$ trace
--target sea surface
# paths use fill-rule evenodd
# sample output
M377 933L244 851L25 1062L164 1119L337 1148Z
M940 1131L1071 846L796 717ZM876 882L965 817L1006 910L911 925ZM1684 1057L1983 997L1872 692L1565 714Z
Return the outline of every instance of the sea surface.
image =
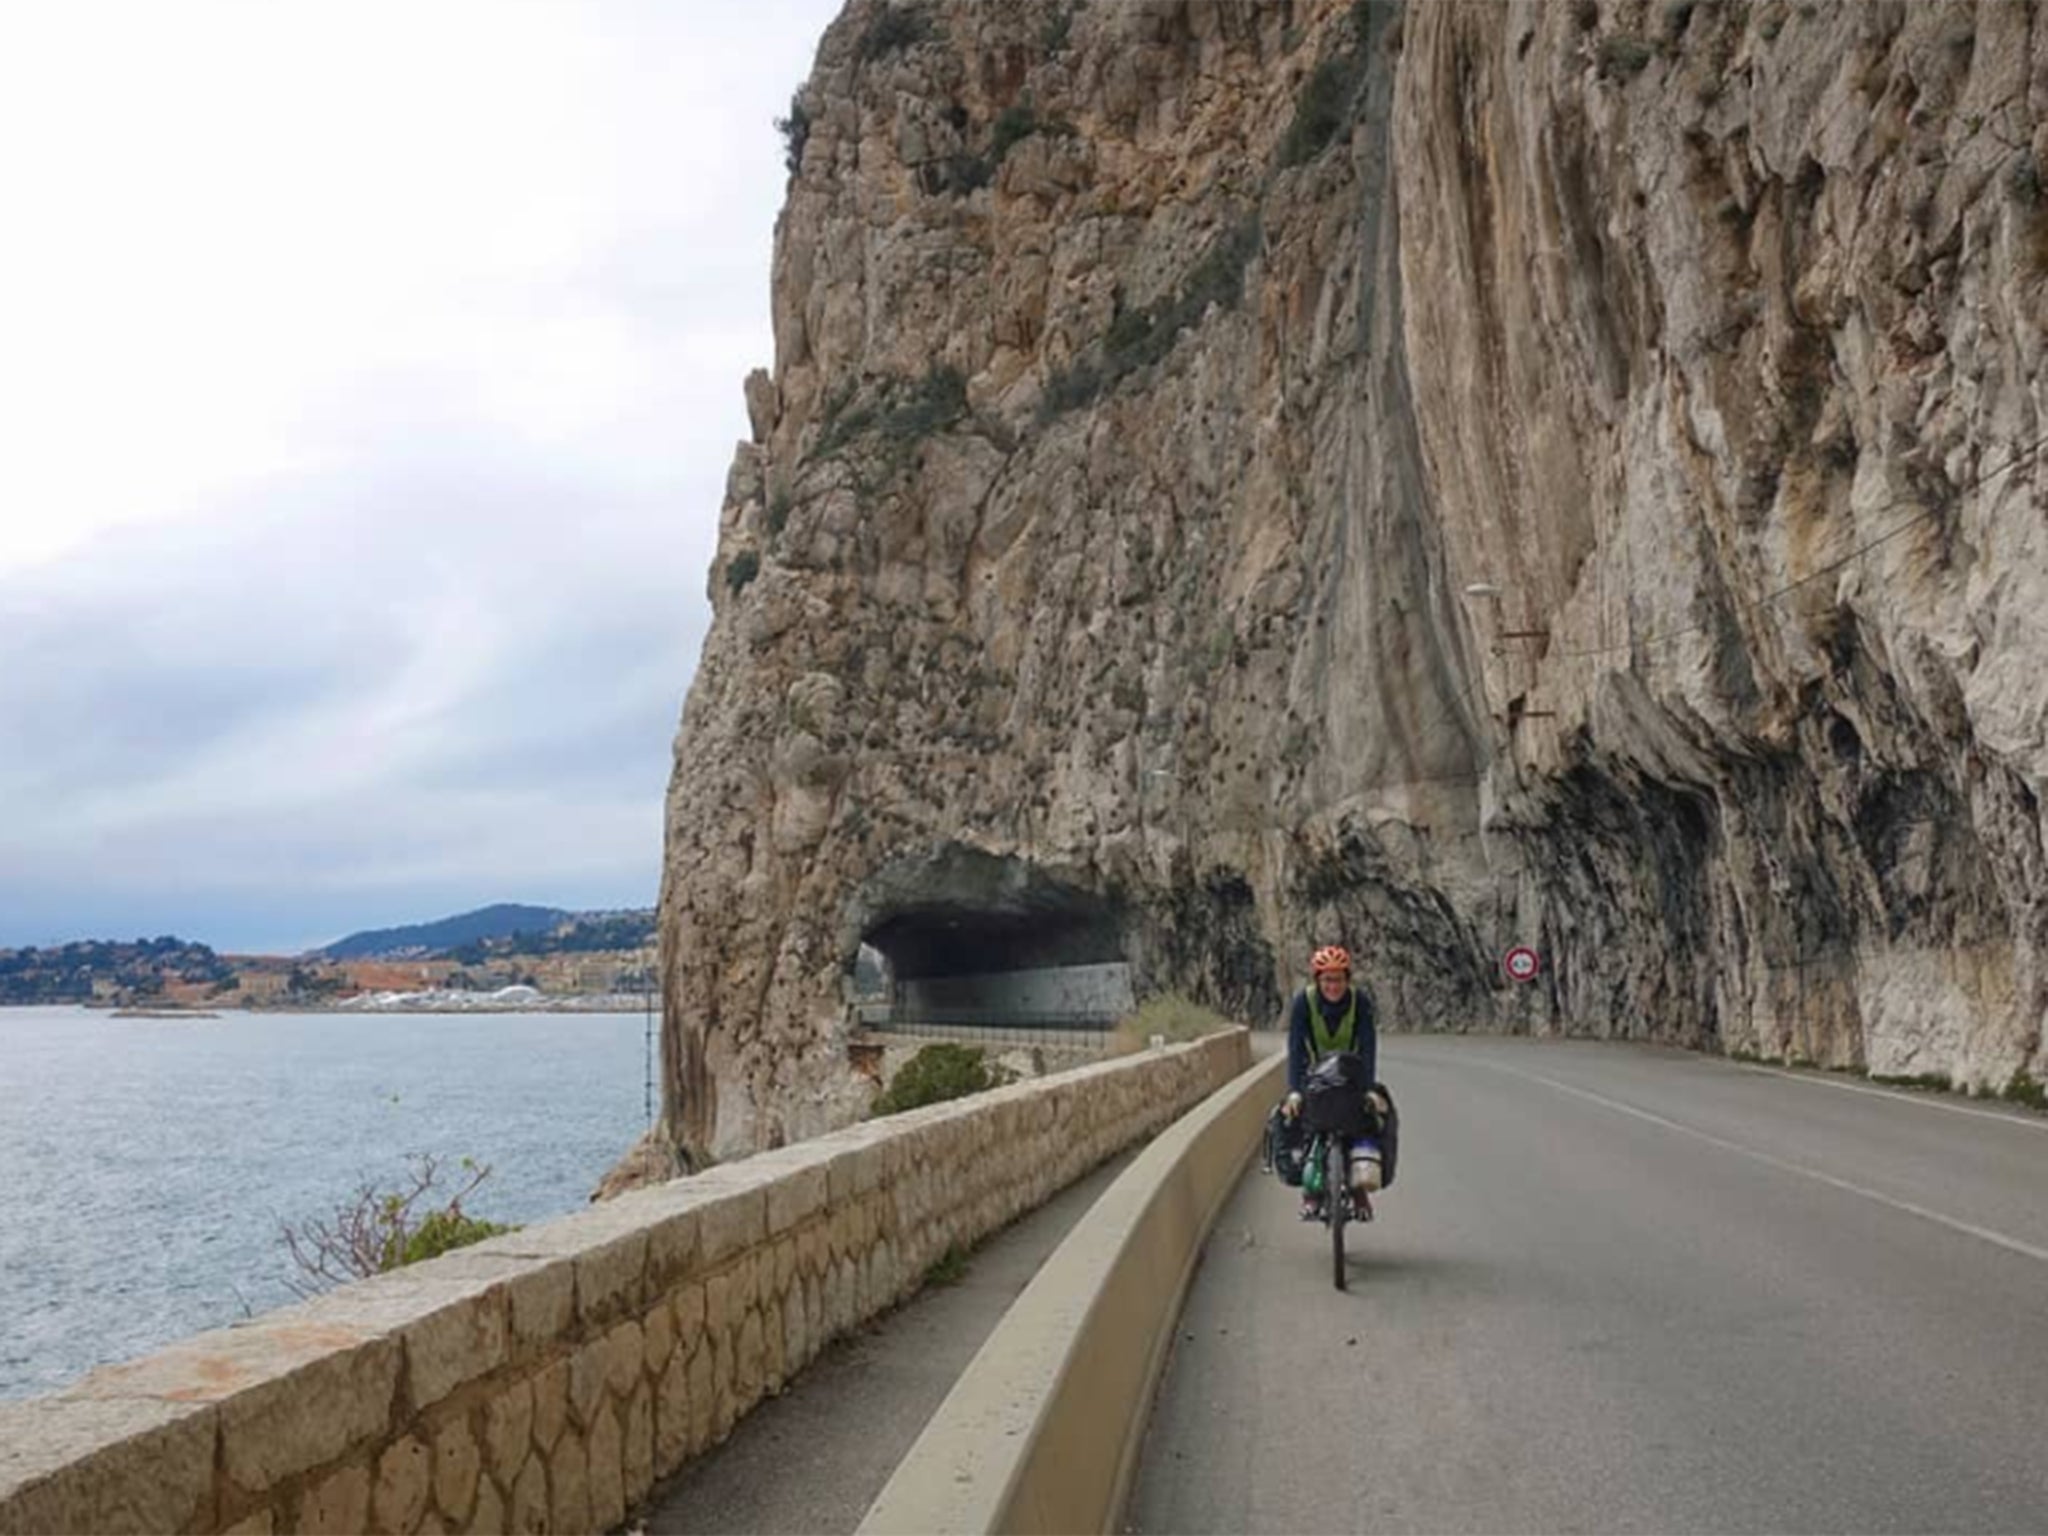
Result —
M432 1153L455 1173L463 1156L490 1165L491 1174L463 1208L489 1220L528 1223L581 1208L603 1173L646 1127L646 1019L641 1013L448 1015L226 1013L216 1020L119 1020L100 1010L0 1007L0 1399L58 1390L88 1370L296 1300L279 1227L333 1214L364 1183L395 1188L406 1178L408 1153Z

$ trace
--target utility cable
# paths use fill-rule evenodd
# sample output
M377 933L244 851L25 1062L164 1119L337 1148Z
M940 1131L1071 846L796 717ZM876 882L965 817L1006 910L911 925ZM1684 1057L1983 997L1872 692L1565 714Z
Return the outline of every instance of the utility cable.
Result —
M1796 591L1837 572L1910 529L1943 512L1945 504L1924 508L1846 553L1760 597L1736 603L1740 611L1757 612ZM1645 649L1708 630L1711 620L1607 646L1547 651L1545 659L1584 659ZM2048 443L2048 433L2012 453L2006 462L1957 488L1956 498L1970 495L2037 456ZM1446 703L1467 706L1478 720L1496 718L1484 693L1484 672ZM1389 788L1444 782L1476 782L1485 776L1483 772L1466 774L1430 776L1382 786ZM1901 494L1872 510L1876 516L1906 503L1910 498ZM1429 730L1448 723L1452 711L1448 708L1426 724ZM1583 687L1571 690L1583 695Z
M1741 611L1756 612L1795 591L1835 573L1908 530L1941 514L1946 504L1924 508L1834 560L1758 598L1736 602ZM1557 658L1588 658L1658 645L1707 630L1714 621L1703 621L1684 627L1609 645L1578 649L1558 649L1547 654ZM2004 464L1955 489L1957 499L1974 493L2033 458L2048 444L2047 433L2015 452ZM1901 494L1871 510L1873 516L1905 504L1913 498Z

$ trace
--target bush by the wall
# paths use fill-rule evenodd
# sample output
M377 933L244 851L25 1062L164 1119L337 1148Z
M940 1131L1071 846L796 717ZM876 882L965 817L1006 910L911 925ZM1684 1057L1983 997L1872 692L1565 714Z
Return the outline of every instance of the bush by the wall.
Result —
M874 1102L871 1115L880 1117L981 1092L1001 1084L1000 1073L987 1064L984 1049L947 1042L924 1046L900 1069L887 1088Z
M424 1261L465 1246L516 1230L513 1226L470 1216L452 1207L431 1212L423 1221L388 1253L384 1268L388 1270Z
M1170 1044L1190 1042L1235 1027L1230 1020L1178 993L1163 993L1150 998L1118 1023L1111 1036L1109 1046L1111 1054L1130 1054L1147 1048L1152 1036L1161 1036Z
M491 1167L464 1156L460 1161L461 1181L443 1201L443 1171L439 1160L429 1154L411 1154L407 1179L397 1189L380 1189L365 1183L330 1216L280 1225L279 1238L296 1272L286 1283L305 1295L415 1263L517 1229L468 1215L461 1205L490 1176Z

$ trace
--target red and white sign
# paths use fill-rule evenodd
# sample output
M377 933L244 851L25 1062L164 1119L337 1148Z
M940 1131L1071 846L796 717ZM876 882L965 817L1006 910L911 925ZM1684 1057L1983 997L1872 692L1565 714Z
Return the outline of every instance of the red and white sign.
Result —
M1533 982L1541 972L1541 962L1538 953L1531 947L1518 945L1508 950L1502 958L1502 970L1509 980L1521 983Z

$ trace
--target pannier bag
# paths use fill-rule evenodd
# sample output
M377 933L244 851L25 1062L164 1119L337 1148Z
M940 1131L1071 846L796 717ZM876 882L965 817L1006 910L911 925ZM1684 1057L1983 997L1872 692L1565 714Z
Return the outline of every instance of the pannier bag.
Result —
M1270 1167L1284 1183L1292 1187L1300 1187L1303 1181L1304 1160L1310 1143L1310 1133L1299 1119L1289 1119L1277 1105L1269 1114L1266 1135L1267 1158Z
M1353 1189L1373 1192L1384 1188L1384 1167L1381 1142L1367 1136L1351 1141L1348 1154L1350 1184Z
M1390 1187L1395 1178L1399 1146L1399 1113L1384 1083L1374 1083L1368 1100L1379 1114L1380 1126L1376 1139L1379 1148L1381 1167L1381 1188Z

